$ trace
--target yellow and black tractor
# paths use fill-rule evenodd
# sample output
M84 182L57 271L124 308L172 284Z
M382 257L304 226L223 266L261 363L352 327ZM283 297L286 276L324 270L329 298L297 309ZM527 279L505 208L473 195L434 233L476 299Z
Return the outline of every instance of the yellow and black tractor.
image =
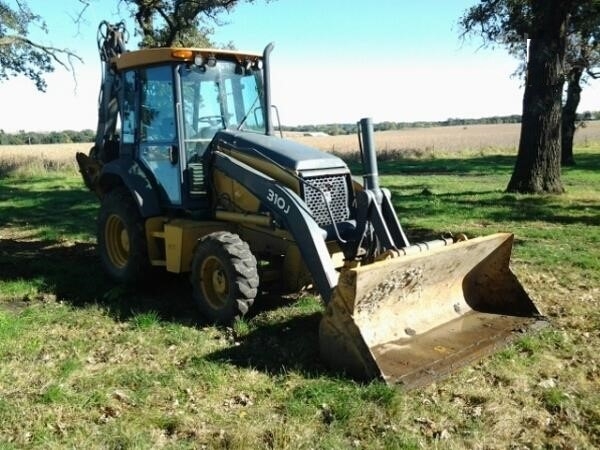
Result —
M215 323L226 323L247 312L260 289L297 292L312 284L326 305L320 327L320 348L323 361L361 379L378 378L411 386L425 383L487 353L535 324L544 323L538 310L509 268L512 234L498 234L470 240L446 238L411 245L394 212L389 191L379 186L371 119L360 120L359 135L365 176L357 181L339 157L276 136L269 84L271 43L262 54L225 50L189 48L161 48L124 51L124 24L101 23L98 42L103 66L97 135L90 155L76 155L86 184L102 202L98 216L98 248L104 270L118 282L137 282L155 266L174 273L190 272L193 297L203 315Z

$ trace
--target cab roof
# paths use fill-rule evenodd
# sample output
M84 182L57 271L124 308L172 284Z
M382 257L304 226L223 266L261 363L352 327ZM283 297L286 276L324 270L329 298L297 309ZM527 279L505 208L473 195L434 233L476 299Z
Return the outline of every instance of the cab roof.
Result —
M121 70L172 61L187 62L193 62L196 55L201 55L204 60L212 56L213 58L220 59L236 60L239 64L248 61L254 62L262 58L261 54L227 50L204 48L190 48L171 47L167 48L159 48L143 49L125 52L119 56L112 59L111 62L116 66L117 70Z

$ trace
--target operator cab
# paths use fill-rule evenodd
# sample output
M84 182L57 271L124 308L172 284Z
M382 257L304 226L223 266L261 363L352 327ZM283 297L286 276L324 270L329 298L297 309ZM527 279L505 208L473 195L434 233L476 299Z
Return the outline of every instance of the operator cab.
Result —
M160 203L166 207L197 209L206 199L206 190L204 185L203 160L204 153L217 132L221 130L243 131L262 134L266 134L265 107L262 64L258 57L246 58L237 52L210 53L202 51L186 50L180 52L190 59L183 61L175 58L149 65L147 58L138 57L142 62L130 68L122 68L123 100L121 104L121 154L131 154L160 193ZM128 57L133 53L151 53L153 49L139 52L124 53L117 61L117 66L126 66ZM177 50L171 50L171 54L177 54Z

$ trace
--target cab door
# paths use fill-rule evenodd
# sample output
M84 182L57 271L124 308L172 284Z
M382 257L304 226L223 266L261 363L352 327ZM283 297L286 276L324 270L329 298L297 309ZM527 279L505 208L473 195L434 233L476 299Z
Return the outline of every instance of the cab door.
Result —
M153 175L160 194L162 204L166 206L179 206L182 202L182 177L181 172L174 97L173 70L171 65L146 68L139 70L140 104L139 158L144 165Z

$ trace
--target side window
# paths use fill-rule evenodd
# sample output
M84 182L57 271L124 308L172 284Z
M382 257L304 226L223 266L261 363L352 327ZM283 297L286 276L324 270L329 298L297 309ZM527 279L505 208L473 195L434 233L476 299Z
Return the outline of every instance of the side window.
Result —
M170 142L175 141L176 137L175 116L172 77L171 67L167 66L151 68L140 71L141 87L142 96L141 101L141 142Z
M135 128L137 120L135 106L135 71L129 71L125 73L124 80L125 85L124 88L124 98L122 124L122 142L125 144L130 144L134 143L135 137Z

